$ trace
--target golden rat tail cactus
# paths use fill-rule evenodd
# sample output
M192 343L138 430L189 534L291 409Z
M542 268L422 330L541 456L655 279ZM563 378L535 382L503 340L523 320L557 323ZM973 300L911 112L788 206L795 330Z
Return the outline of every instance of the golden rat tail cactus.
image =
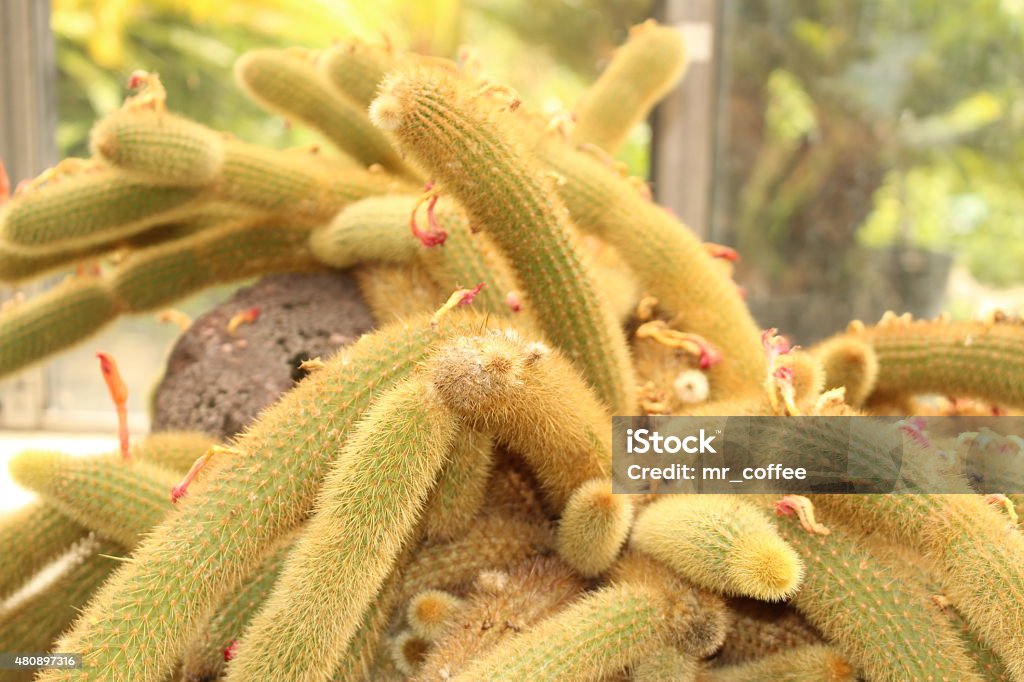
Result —
M236 437L220 444L195 434L155 434L132 449L130 460L22 453L11 468L42 500L0 520L0 542L23 551L0 554L0 616L0 647L81 653L81 670L42 669L37 679L142 682L232 680L674 680L1023 679L1024 545L1012 514L1015 490L985 498L946 465L961 455L955 444L943 453L909 422L901 482L911 486L941 483L958 494L822 495L765 500L734 495L620 495L613 492L611 414L765 415L755 460L833 462L849 456L875 474L891 463L885 442L814 422L803 433L798 415L863 415L881 404L936 391L1020 408L1024 326L1001 315L980 323L914 322L888 315L876 328L858 325L804 354L757 326L731 276L732 249L701 243L606 156L682 74L686 51L676 30L649 24L637 29L578 107L575 130L531 112L511 90L445 61L352 42L325 51L259 50L241 58L235 74L255 100L322 133L341 153L264 149L167 112L157 77L140 75L144 91L95 126L91 160L66 162L32 183L0 211L0 279L21 281L70 265L95 265L44 295L0 309L0 375L7 375L81 340L119 315L154 309L205 286L268 272L352 268L381 325L313 370ZM744 612L738 600L780 602L790 621L768 625ZM61 554L74 559L58 578L31 595L25 586ZM909 576L894 555L921 569Z

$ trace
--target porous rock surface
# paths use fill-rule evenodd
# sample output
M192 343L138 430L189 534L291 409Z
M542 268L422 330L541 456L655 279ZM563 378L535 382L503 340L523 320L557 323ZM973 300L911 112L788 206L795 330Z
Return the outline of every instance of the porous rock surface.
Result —
M298 366L306 359L329 356L374 327L374 321L352 278L345 273L327 273L272 275L236 292L232 298L194 321L191 327L179 338L170 355L164 376L153 395L152 431L181 429L200 430L223 439L237 433L306 374ZM258 306L260 315L253 323L240 325L232 337L227 325L235 314Z

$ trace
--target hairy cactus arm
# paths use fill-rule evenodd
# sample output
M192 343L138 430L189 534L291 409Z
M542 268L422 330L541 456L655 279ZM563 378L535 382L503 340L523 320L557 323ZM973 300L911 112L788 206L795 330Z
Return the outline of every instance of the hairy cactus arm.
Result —
M371 107L371 118L382 128L393 131L400 143L462 204L472 225L486 230L511 261L524 289L525 303L535 315L547 337L573 360L610 409L629 412L635 403L635 390L625 340L612 314L596 295L594 284L574 248L564 206L524 152L508 141L502 122L486 111L487 103L473 99L464 84L437 70L420 69L390 77Z
M231 445L234 452L213 458L174 512L138 545L132 562L124 566L98 593L76 625L61 639L62 650L83 652L82 671L45 670L41 679L84 679L158 682L169 672L192 635L225 592L233 589L255 568L273 542L297 526L313 504L322 477L345 441L346 432L378 392L409 372L446 335L480 329L481 319L452 315L440 329L431 329L427 319L420 318L393 325L364 336L298 384ZM122 628L127 619L133 623L132 632Z
M617 49L609 65L581 99L576 108L576 125L571 134L570 140L576 144L590 143L610 153L614 153L636 125L646 117L652 108L682 77L687 65L686 47L681 33L678 29L649 21L632 28L626 43Z
M252 622L239 645L238 657L228 665L227 680L271 679L283 666L294 680L324 680L331 674L371 603L393 567L403 545L413 537L424 504L449 455L460 422L433 396L428 382L414 378L379 397L360 422L322 485L315 513L300 536L279 581L263 609ZM342 555L343 561L322 561L333 552Z

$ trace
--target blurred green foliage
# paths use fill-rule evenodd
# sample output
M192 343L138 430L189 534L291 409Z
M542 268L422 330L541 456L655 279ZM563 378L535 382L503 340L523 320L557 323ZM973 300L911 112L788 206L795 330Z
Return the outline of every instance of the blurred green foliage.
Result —
M389 42L403 49L453 58L472 59L485 72L517 88L525 99L551 111L571 106L586 84L599 72L630 26L647 18L651 0L377 0L368 3L326 0L53 0L52 24L57 42L60 117L58 143L63 155L87 155L87 136L93 121L119 106L129 74L136 69L158 72L168 92L169 107L213 127L265 145L283 147L312 142L310 133L273 119L248 101L232 83L231 66L240 54L255 47L296 45L317 49L337 39L357 38L369 42ZM621 154L634 174L647 174L647 138L641 130ZM471 53L459 52L462 45L473 46Z
M851 284L835 272L842 269L842 254L853 246L929 248L958 254L979 280L1003 285L1024 280L1024 172L1017 161L1024 149L1024 4L1018 0L976 0L968 3L939 0L767 0L748 3L727 3L725 62L729 73L727 155L720 202L723 227L750 258L754 274L777 291L789 292L833 281L839 290ZM786 266L800 262L800 273Z

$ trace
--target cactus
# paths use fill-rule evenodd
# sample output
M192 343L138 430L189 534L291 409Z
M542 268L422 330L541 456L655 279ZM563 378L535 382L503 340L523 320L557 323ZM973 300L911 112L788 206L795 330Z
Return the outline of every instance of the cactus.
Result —
M345 426L354 422L378 390L404 375L442 335L423 321L395 325L359 340L301 383L232 446L233 451L214 458L193 492L182 499L180 512L170 515L135 551L136 560L101 589L81 620L60 642L68 651L83 651L86 673L97 678L157 679L170 670L177 652L184 647L201 612L212 607L218 594L234 588L246 571L256 567L268 543L294 527L313 501L321 477L343 441ZM134 612L139 631L131 635L132 647L107 647L104 643L126 637L120 626L124 614ZM135 596L157 584L167 584L166 601L157 606ZM452 320L442 329L446 334L481 324L476 320ZM153 654L128 666L132 649L152 650ZM198 540L183 547L179 539L183 534ZM59 677L61 673L49 670L45 676Z
M632 375L621 331L595 294L594 286L572 248L570 228L559 199L522 152L500 135L501 124L487 109L487 103L472 100L463 85L441 73L423 70L397 76L386 83L370 109L375 124L394 133L402 146L412 152L463 205L472 225L486 228L498 245L508 255L520 277L529 308L534 311L546 335L579 365L604 402L612 409L629 410L633 404Z
M240 639L245 628L264 603L280 573L284 562L293 546L294 536L286 536L281 542L279 547L271 551L248 579L216 606L215 613L201 628L184 650L182 666L183 677L188 680L216 679L222 673L225 665L225 652L232 643Z
M0 312L0 377L28 366L53 353L66 348L91 335L117 318L117 304L105 282L94 277L73 277L33 300L14 303Z
M134 548L142 536L161 521L171 509L170 491L180 478L173 471L142 461L122 461L120 456L97 458L78 458L51 452L26 451L12 459L9 465L12 478L21 485L37 493L62 513L88 529L129 549Z
M738 497L711 495L680 495L667 497L650 505L639 514L631 538L631 546L664 562L696 585L727 595L748 596L768 601L780 600L791 596L800 584L804 566L792 549L780 538L760 512ZM686 537L679 536L679 528L688 528Z
M610 153L615 153L635 125L641 122L648 112L680 79L687 65L685 46L681 33L675 29L649 21L631 29L628 41L617 50L610 64L576 106L576 125L570 137L571 142L592 144Z
M824 645L807 645L772 654L754 662L710 670L696 677L701 682L743 682L749 680L775 680L779 682L852 682L857 679L854 668L832 648Z
M648 580L625 579L593 592L574 602L558 613L538 623L528 631L509 638L476 660L461 673L453 677L455 681L520 679L541 680L597 680L626 668L643 659L651 647L679 641L684 645L694 624L704 616L687 588L653 572L648 572Z
M293 51L262 49L249 52L236 63L235 70L236 79L253 99L270 109L294 117L321 132L334 144L367 166L378 164L398 175L416 176L401 159L382 132L374 129L367 118L364 109L344 95L332 90L306 57Z
M299 538L291 558L268 601L248 629L237 658L228 667L227 680L269 679L280 665L296 680L325 679L342 660L326 652L343 653L369 604L379 591L402 548L415 532L418 510L422 507L454 444L458 423L422 379L412 379L381 395L358 425L324 481L317 505L317 512ZM322 556L337 551L347 558L344 562L323 562Z
M0 541L6 547L19 549L0 554L0 599L4 599L27 582L42 568L66 552L73 544L86 536L89 530L69 520L49 505L36 501L18 510L6 513L0 519Z
M633 515L633 503L627 496L613 495L611 481L599 478L583 483L571 496L563 512L558 531L558 550L563 559L584 576L593 577L602 573L613 564L629 533Z
M224 152L220 137L213 131L182 117L167 113L150 110L120 110L112 113L97 124L91 132L90 145L93 154L115 166L130 170L136 177L157 184L167 184L183 186L202 186L213 182L221 172Z
M577 226L604 239L617 248L623 259L674 325L703 337L722 354L721 361L712 364L708 373L714 399L756 389L765 376L764 356L758 340L759 331L736 286L717 266L713 258L694 235L660 207L642 197L628 181L586 154L561 143L552 135L535 144L536 155L565 181L557 188ZM683 262L689 264L685 269L678 266Z
M494 443L491 437L476 431L464 430L457 435L451 451L451 456L441 475L438 483L427 502L424 524L424 532L427 539L451 539L462 534L468 530L484 505L487 487L494 461L493 451Z
M356 41L338 45L324 51L318 61L320 70L335 88L363 107L368 107L377 94L377 90L387 71L393 66L394 56L388 48L375 46Z
M194 213L200 205L198 188L152 185L117 170L100 167L81 171L69 176L54 180L42 187L29 191L9 204L0 217L0 236L9 248L29 254L36 254L106 244L135 235L161 223L168 223Z
M314 370L231 442L215 444L196 434L158 435L132 448L131 463L25 453L13 465L46 499L0 522L0 538L26 551L0 556L0 593L23 600L13 632L58 632L48 602L75 603L82 614L52 647L84 654L82 671L43 670L38 678L160 682L179 671L188 679L537 679L610 680L791 679L1022 678L1024 544L1002 497L997 510L943 465L927 434L917 433L905 448L901 483L959 491L961 495L811 496L832 534L811 535L789 519L770 520L752 500L731 496L618 496L610 494L611 413L851 415L910 409L915 394L938 391L1019 408L1024 326L1000 313L976 323L913 322L890 315L874 328L859 325L808 353L794 353L774 332L760 333L731 278L731 249L701 243L612 163L606 154L678 76L683 56L674 31L649 25L637 30L581 105L575 132L527 111L510 90L447 62L358 45L338 45L319 55L295 50L259 51L240 60L238 75L259 101L325 133L352 157L262 149L169 113L156 77L93 130L92 160L65 162L34 181L3 207L0 276L18 280L57 268L103 261L98 275L81 274L33 301L13 303L0 314L0 374L11 372L88 335L117 315L153 309L204 286L271 271L352 268L381 326ZM889 465L885 441L780 418L764 420L759 457L853 457L867 468ZM90 532L57 509L115 539L104 553L128 557L117 566L86 561L35 595L20 588ZM722 594L788 602L805 616L764 622ZM420 163L432 182L417 195L418 174L398 150ZM893 564L892 544L917 574ZM787 497L778 510L808 509Z
M734 599L729 601L729 609L732 616L731 626L722 648L716 655L716 662L724 666L751 661L784 650L807 645L820 644L824 641L821 633L808 623L802 615L787 605L772 605L748 599Z
M827 342L826 350L843 339L857 339L869 345L877 357L878 367L872 392L889 396L933 393L977 398L1013 407L1024 407L1024 358L1019 351L1024 339L1024 325L1015 320L955 323L944 320L916 321L890 315L873 328L856 325L844 335ZM833 372L827 380L827 385L837 385L841 375Z
M814 351L820 361L825 375L824 389L842 388L845 390L845 402L858 407L865 403L875 387L879 371L877 355L870 344L859 338L848 336L839 336L819 344Z
M447 626L434 640L435 644L417 673L417 680L437 680L443 674L454 675L462 671L473 659L506 641L512 636L530 629L543 619L556 613L579 596L583 589L583 582L566 566L552 557L528 560L513 567L507 572L495 571L481 574L459 609L450 616Z
M872 680L938 679L979 680L964 648L927 593L912 576L905 574L894 565L873 554L842 529L831 526L829 535L815 535L804 530L796 520L783 518L777 524L778 532L800 556L807 567L803 585L791 602L863 675Z
M401 264L418 261L442 289L451 290L484 282L485 286L473 303L477 309L498 314L507 314L506 294L518 287L508 264L486 234L471 234L464 213L448 199L442 200L432 209L438 225L447 234L443 245L427 248L410 231L409 222L419 202L419 197L407 195L390 195L364 199L345 208L329 224L315 230L310 237L310 249L319 262L337 268L346 268L366 262L379 262Z
M117 559L123 550L114 543L87 538L73 548L70 563L49 585L16 603L0 610L0 650L5 652L38 653L49 651L53 642L75 618L95 591L109 576L118 565ZM17 673L9 673L8 680L14 680ZM30 673L18 679L32 679Z
M1024 576L1019 568L1024 564L1024 539L1016 532L1006 532L1005 521L977 495L896 494L892 495L851 495L819 496L814 499L815 504L843 519L858 529L884 532L893 539L907 544L931 559L947 597L956 607L982 642L1002 658L1010 675L1024 675L1024 645L1019 636L1019 624L1024 621L1024 602L1017 597L1024 592Z

